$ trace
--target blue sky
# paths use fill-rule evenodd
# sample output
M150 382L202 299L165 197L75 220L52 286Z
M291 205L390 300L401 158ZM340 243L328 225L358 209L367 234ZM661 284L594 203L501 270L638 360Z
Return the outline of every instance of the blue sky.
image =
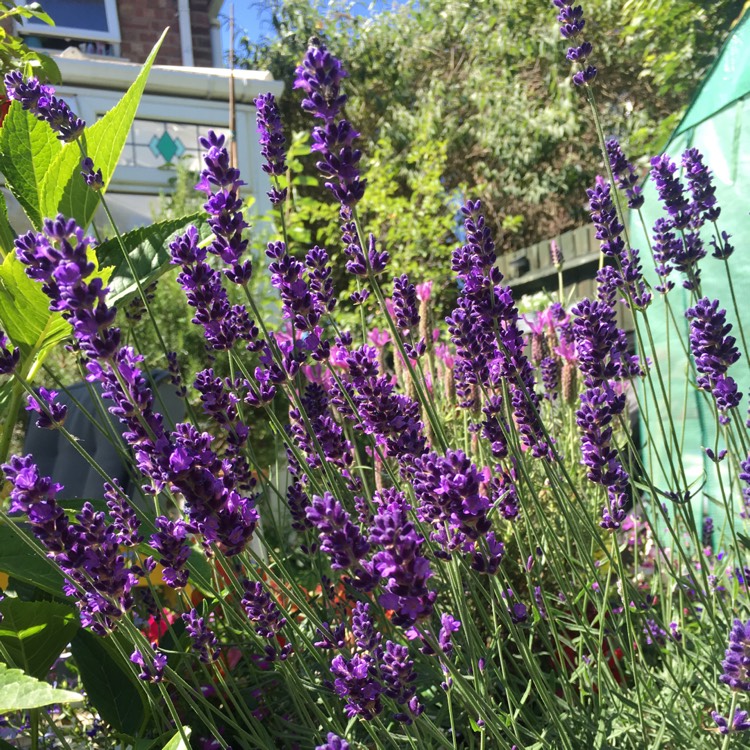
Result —
M272 32L270 20L269 4L263 0L234 0L234 8L236 37L240 36L243 30L254 40L259 40L264 34L269 36ZM354 2L353 9L356 13L367 14L373 11L394 5L400 0L374 0L370 2ZM222 22L222 34L223 46L226 52L229 42L229 17L232 0L224 0L222 11L220 15Z

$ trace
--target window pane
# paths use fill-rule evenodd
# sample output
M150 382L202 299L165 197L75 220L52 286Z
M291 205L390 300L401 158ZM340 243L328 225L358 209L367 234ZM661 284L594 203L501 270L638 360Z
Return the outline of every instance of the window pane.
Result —
M42 0L41 4L44 11L48 13L57 26L92 31L109 32L105 7L105 0ZM31 17L29 24L38 24L50 28Z

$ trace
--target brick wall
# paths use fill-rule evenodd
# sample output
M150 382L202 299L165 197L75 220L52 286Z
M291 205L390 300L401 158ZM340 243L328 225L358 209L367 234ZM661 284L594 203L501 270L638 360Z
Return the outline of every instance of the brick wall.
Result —
M212 67L213 63L211 44L208 8L211 0L191 0L190 5L192 33L192 40L194 60L194 65L201 67Z
M118 10L121 38L121 55L132 62L143 63L166 25L170 29L159 52L156 63L166 65L182 65L182 60L177 9L177 0L122 0L118 4Z

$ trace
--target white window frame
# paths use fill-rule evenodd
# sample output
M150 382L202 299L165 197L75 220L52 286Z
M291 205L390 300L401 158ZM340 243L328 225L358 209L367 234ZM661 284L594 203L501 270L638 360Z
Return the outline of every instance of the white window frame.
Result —
M26 19L21 19L18 23L18 31L22 34L43 37L54 37L69 38L84 41L98 41L113 44L119 44L121 40L117 6L117 0L102 0L104 4L108 28L109 30L105 32L76 27L52 26L36 23L32 24Z

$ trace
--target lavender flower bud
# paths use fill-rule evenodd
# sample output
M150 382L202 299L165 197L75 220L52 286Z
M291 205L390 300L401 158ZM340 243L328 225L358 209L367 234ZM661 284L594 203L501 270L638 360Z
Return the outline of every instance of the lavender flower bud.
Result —
M101 169L94 170L94 163L92 159L86 156L81 163L81 174L88 186L95 191L99 191L103 189L104 185L103 177Z

